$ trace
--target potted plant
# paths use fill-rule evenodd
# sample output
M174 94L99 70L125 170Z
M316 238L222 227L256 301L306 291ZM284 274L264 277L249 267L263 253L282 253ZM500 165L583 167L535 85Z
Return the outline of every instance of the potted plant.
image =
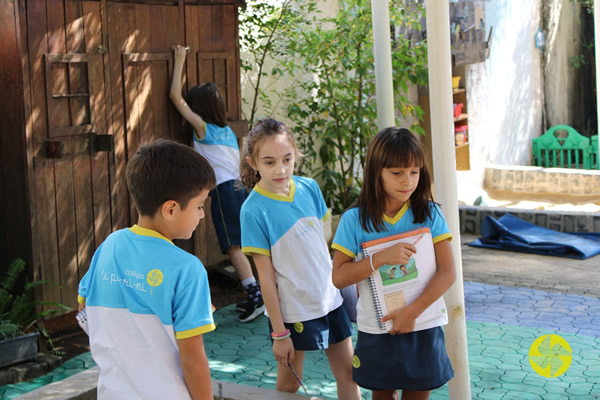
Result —
M34 289L46 283L42 281L29 281L25 279L23 290L16 294L16 284L25 270L25 262L17 258L8 268L7 272L0 279L0 368L20 362L37 358L39 333L49 341L50 347L55 348L41 321L46 317L51 316L59 312L70 311L71 309L59 303L36 301L33 293Z
M312 79L300 80L297 85L299 90L291 90L289 96L288 117L292 122L301 150L304 154L303 172L315 177L320 184L326 202L336 215L340 213L356 201L362 182L362 173L366 156L366 149L370 139L377 131L377 111L375 97L375 83L371 9L368 2L360 0L344 1L335 17L312 20L312 29L300 29L288 36L287 51L290 60L285 64L289 75L312 76ZM419 106L411 103L407 96L409 84L423 85L427 82L426 43L413 41L405 32L420 31L420 20L424 13L423 5L418 4L407 6L401 1L392 1L390 8L390 25L397 33L393 39L392 65L394 76L395 107L398 117L405 119L411 115L416 121L410 126L416 133L425 134L419 123L423 113Z

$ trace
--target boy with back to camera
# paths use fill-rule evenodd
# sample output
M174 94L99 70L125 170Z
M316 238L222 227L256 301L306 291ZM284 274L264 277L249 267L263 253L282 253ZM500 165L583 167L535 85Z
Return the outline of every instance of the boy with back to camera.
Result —
M190 147L167 140L161 140L148 145L141 146L127 164L127 184L139 216L137 225L111 233L96 251L88 271L80 282L78 298L81 310L85 305L88 321L90 346L93 358L99 367L98 399L212 399L210 372L201 334L215 330L212 316L210 294L206 271L199 259L174 245L172 239L189 239L205 213L204 204L209 192L215 185L215 175L207 161Z

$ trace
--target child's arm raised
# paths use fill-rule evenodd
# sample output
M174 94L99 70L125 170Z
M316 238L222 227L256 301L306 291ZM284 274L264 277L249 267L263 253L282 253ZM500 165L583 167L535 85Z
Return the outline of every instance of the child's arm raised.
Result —
M335 251L333 260L332 279L334 286L341 289L367 278L376 270L384 265L407 264L410 258L416 251L415 246L409 243L399 243L379 252L373 254L372 258L368 258L355 262L352 257L338 250Z
M439 242L434 245L435 254L436 258L437 270L419 297L407 307L396 310L390 313L381 320L384 322L392 319L393 326L390 335L413 332L416 318L435 301L443 295L456 279L456 274L454 258L449 239L446 239Z
M178 339L178 344L180 355L180 361L187 388L193 400L213 400L211 378L210 371L207 358L203 344L203 340L202 335L197 335L192 337L184 339Z
M273 267L271 259L269 256L253 253L252 255L256 265L259 276L262 295L274 333L278 334L282 333L286 330L281 312L279 295L275 277L275 271ZM273 341L273 350L276 360L283 366L287 366L294 358L294 349L291 337L286 339Z
M203 119L191 109L181 94L182 88L182 79L183 67L185 60L187 51L186 47L177 45L174 50L175 61L169 97L181 115L191 124L199 138L203 139L205 135L205 123Z

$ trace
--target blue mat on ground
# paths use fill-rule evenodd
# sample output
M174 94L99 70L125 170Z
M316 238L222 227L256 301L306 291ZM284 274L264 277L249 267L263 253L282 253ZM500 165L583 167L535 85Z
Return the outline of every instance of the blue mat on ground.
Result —
M522 252L580 259L585 259L600 254L600 234L592 233L581 233L576 234L560 232L541 227L518 218L510 214L506 214L497 220L490 216L486 216L481 228L481 238L469 243L470 246Z

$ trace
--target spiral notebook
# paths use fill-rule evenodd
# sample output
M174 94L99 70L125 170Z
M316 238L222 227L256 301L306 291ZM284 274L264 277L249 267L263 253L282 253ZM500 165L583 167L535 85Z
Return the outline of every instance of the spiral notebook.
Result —
M410 243L415 245L417 252L412 256L407 264L387 265L382 266L368 278L370 293L381 330L390 331L393 325L390 321L382 322L381 318L396 309L406 306L414 301L422 292L436 271L436 260L430 228L422 227L398 234L366 242L361 244L362 251L358 259L366 258L375 253L400 242ZM432 304L416 319L414 332L447 324L448 320L446 307L442 296Z

